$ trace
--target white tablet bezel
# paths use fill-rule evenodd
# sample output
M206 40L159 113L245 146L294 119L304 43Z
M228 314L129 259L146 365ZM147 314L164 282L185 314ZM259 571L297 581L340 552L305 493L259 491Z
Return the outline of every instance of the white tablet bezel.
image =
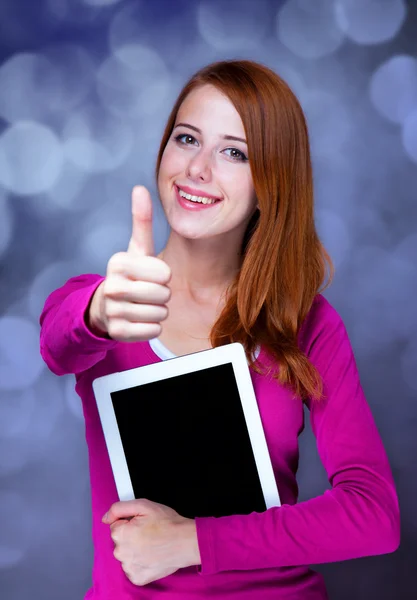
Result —
M151 364L97 378L92 383L101 422L118 493L120 500L130 500L135 498L110 393L132 387L224 364L231 363L233 368L254 456L267 508L281 505L280 499L251 378L243 345L237 342Z

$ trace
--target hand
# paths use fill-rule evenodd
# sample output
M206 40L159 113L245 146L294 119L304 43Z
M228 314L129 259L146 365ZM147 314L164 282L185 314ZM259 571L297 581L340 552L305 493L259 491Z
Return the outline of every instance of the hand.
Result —
M162 504L145 499L116 502L102 519L104 523L110 524L112 538L115 544L114 557L121 562L124 571L128 578L133 584L141 586L174 573L180 568L200 564L200 557L194 519L189 519L181 516L174 510Z
M93 296L89 310L89 322L92 329L101 333L107 333L112 339L129 342L148 340L159 336L162 330L160 323L168 317L167 303L171 296L171 290L167 285L172 275L170 267L162 260L154 256L154 248L152 226L152 201L148 190L142 186L136 186L132 192L132 233L127 252L119 252L113 255L108 262L105 280L99 285Z

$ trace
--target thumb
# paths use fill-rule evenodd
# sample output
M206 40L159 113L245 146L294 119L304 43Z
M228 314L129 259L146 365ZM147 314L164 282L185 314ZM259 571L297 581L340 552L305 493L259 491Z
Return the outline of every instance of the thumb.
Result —
M143 503L140 502L140 500L129 500L127 501L121 501L114 503L106 514L102 517L102 522L110 525L116 521L120 519L128 519L137 516L141 516L146 514L146 509Z
M127 252L130 254L134 254L142 256L155 256L152 225L152 200L149 191L143 186L135 186L132 191L132 233Z

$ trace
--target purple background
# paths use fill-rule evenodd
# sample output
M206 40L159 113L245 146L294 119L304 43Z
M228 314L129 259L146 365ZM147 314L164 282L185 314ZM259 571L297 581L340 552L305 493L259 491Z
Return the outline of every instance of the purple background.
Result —
M402 546L395 554L317 567L325 574L331 600L412 599L417 598L417 377L417 225L417 2L394 0L260 0L175 2L122 0L1 0L0 5L0 506L0 595L3 600L80 600L91 582L92 553L89 480L82 411L72 375L59 378L49 372L39 355L39 316L47 295L72 276L84 272L103 273L112 253L126 249L131 230L130 193L133 184L145 184L157 200L153 172L159 140L169 111L180 88L195 70L217 58L249 58L266 63L285 78L298 96L309 121L314 164L318 229L338 268L334 284L325 294L343 317L350 335L365 391L387 449L400 496L402 516ZM306 417L307 428L300 441L300 500L320 494L328 485ZM158 253L167 239L169 228L156 201L154 229Z

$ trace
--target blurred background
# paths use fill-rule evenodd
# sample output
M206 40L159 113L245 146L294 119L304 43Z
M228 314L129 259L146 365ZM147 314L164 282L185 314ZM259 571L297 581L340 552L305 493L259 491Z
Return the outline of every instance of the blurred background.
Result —
M170 109L183 83L202 65L223 58L247 58L263 62L281 75L297 95L308 118L315 172L317 228L338 269L332 287L324 294L343 317L352 341L364 388L391 461L402 508L402 547L394 554L317 567L325 576L331 600L411 600L417 598L417 201L417 2L413 0L199 0L0 0L0 508L0 595L3 600L80 600L91 583L92 552L88 464L81 401L74 391L74 376L57 377L48 371L39 354L39 317L47 295L72 276L88 272L105 274L106 262L115 251L126 250L131 231L130 192L135 183L149 187L155 201L154 231L157 253L163 248L169 231L157 197L153 173L158 144ZM300 438L300 500L320 494L328 486L306 415L306 430Z

